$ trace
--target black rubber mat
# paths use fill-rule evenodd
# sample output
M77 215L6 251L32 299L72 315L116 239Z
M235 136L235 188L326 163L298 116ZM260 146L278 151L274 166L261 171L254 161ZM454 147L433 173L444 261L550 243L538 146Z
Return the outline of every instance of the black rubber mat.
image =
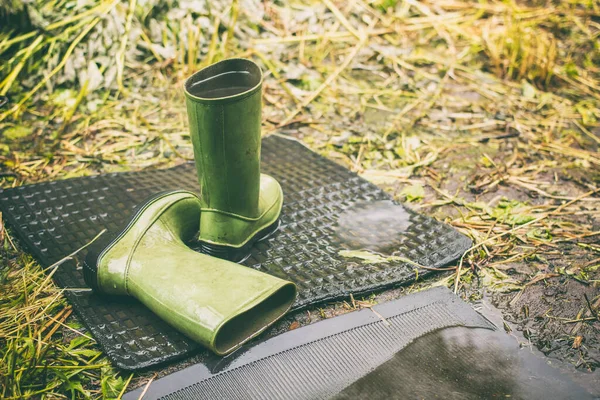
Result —
M378 305L373 308L350 313L287 332L258 344L244 346L239 356L224 368L206 363L194 365L153 382L147 389L144 399L171 399L175 400L208 399L320 399L334 396L388 360L416 339L428 333L447 327L462 327L496 329L493 325L447 289L440 287L410 295L394 301ZM141 387L127 394L123 399L137 399L145 388ZM386 398L405 398L394 396ZM440 398L445 398L442 392Z
M385 192L351 172L311 151L296 141L272 135L262 141L262 171L271 175L280 182L284 192L281 229L268 240L258 243L244 265L296 282L299 291L294 310L316 303L412 282L417 272L415 265L404 261L408 259L422 266L439 267L458 258L471 246L471 240L450 227L393 202ZM7 222L26 247L45 266L49 266L88 243L104 228L114 228L129 216L135 206L149 196L162 190L183 189L198 190L194 166L190 163L173 168L102 175L36 184L0 191L0 207ZM167 325L137 301L129 299L108 300L84 290L70 290L65 292L77 313L114 363L123 369L138 369L181 358L199 349L197 345ZM85 288L81 271L76 262L68 261L60 266L54 276L59 287L81 289ZM341 250L366 250L400 257L383 262L379 259L369 262L340 255ZM432 274L431 270L421 269L418 276ZM85 250L77 254L77 260L83 260Z

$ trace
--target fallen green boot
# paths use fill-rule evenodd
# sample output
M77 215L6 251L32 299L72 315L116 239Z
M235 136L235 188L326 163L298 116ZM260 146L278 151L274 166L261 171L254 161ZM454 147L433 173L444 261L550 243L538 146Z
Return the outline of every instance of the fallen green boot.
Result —
M202 216L199 237L204 253L234 261L240 261L247 257L253 243L264 238L277 229L283 200L282 189L275 179L260 172L262 72L256 64L247 59L229 59L214 64L195 73L184 83L190 130L199 182L201 187Z
M114 234L105 233L91 245L84 264L84 276L87 284L96 291L109 295L129 295L135 297L163 319L181 332L219 355L227 354L264 330L287 312L295 299L296 289L294 284L240 265L196 252L187 247L186 242L197 234L201 211L200 201L195 194L185 191L175 191L160 194L148 200L138 208L124 229Z

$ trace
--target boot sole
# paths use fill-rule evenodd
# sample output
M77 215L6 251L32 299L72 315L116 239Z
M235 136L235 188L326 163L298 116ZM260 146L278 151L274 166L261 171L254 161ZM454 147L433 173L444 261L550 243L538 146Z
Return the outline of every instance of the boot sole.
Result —
M274 234L280 228L280 219L278 218L275 222L260 231L256 234L242 246L238 248L225 245L221 245L200 241L200 248L203 253L215 257L238 263L245 261L250 255L252 246L259 241L265 240Z
M157 199L175 191L163 191L152 196L142 203L135 207L131 217L117 228L106 232L97 239L88 247L88 251L84 260L82 270L85 283L89 287L95 292L102 293L97 281L98 262L101 255L106 248L111 245L130 229L141 213L145 211L147 205Z

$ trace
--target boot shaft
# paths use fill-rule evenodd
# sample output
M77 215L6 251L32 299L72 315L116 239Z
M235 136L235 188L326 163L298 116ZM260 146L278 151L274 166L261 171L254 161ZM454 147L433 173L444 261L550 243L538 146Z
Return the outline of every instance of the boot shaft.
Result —
M250 60L240 59L229 59L217 63L195 73L185 83L186 102L196 165L201 191L202 208L217 210L250 218L257 218L259 213L261 119L262 73L259 67Z
M296 293L295 286L291 283L244 266L195 252L175 238L171 239L162 226L155 225L146 232L133 256L128 270L127 283L129 293L182 333L220 355L227 354L257 335L286 313L293 303Z

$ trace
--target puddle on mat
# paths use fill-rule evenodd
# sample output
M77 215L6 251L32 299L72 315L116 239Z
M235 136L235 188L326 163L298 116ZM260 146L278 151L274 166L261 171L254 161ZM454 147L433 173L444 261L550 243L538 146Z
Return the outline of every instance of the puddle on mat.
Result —
M412 215L401 205L394 204L390 201L377 201L373 202L359 202L344 211L339 217L334 227L334 243L340 247L350 250L365 250L377 253L384 256L394 255L402 245L406 238L405 234L410 229L412 224L411 219Z
M581 386L559 370L550 366L546 360L536 356L528 349L519 348L514 338L501 331L455 327L440 330L421 337L367 375L353 383L335 397L339 399L349 399L360 398L381 399L421 398L468 399L507 398L518 399L590 399L594 397Z

